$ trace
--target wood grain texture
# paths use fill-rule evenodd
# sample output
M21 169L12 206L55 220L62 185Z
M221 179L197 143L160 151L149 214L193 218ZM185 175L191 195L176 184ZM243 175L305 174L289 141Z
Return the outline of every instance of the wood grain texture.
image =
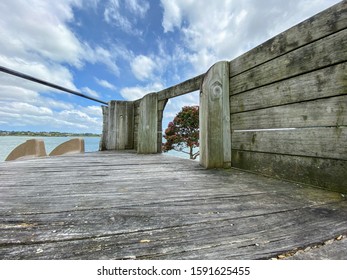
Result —
M346 181L346 169L347 148L346 144L347 94L347 47L347 1L342 1L336 5L273 38L245 54L230 62L230 102L232 137L232 166L271 176L319 186L323 188L347 192ZM295 128L293 130L279 131L277 129Z
M247 111L295 103L329 97L347 94L347 62L331 66L298 76L261 87L236 95L232 95L230 98L230 110L232 114Z
M205 74L202 74L195 77L185 81L181 83L165 89L161 91L157 92L159 101L176 97L192 92L199 90L200 90L201 84Z
M232 163L234 167L266 175L272 177L297 182L297 184L307 184L317 186L326 189L336 191L347 194L347 161L343 160L329 159L325 159L314 157L301 156L278 154L272 153L252 152L237 150L232 150Z
M234 169L228 170L204 170L197 162L163 155L138 155L133 152L116 152L90 153L34 160L0 163L0 259L233 259L254 259L269 258L282 252L321 242L347 231L347 203L339 193L325 191L264 177ZM140 240L149 240L145 244Z
M311 128L288 130L244 131L234 132L232 135L232 148L240 150L271 153L293 155L325 158L347 160L347 127L340 127L338 128Z
M158 152L157 142L158 128L158 97L156 93L151 93L144 96L141 100L139 111L139 120L137 136L138 137L137 142L137 152L143 154L154 153Z
M260 65L230 79L230 94L232 95L263 86L282 80L296 76L335 64L342 63L347 61L347 28L338 32L295 50L277 58ZM230 66L232 68L233 61Z
M347 1L341 1L341 2L303 22L278 35L239 57L231 61L230 68L230 75L232 77L250 69L294 50L308 44L344 29L347 27Z
M217 168L224 167L226 168L231 166L231 142L230 119L229 94L229 71L228 62L224 61L215 64L210 68L205 76L201 87L199 111L199 141L200 153L199 160L201 165L207 168Z
M317 100L308 102L304 102L274 107L231 115L231 120L233 130L256 129L283 128L321 127L328 126L340 127L347 124L347 95L340 96Z
M334 241L334 242L330 244L326 244L318 248L312 248L312 249L305 252L304 251L300 252L289 258L287 259L292 260L316 260L318 255L320 259L324 260L323 259L327 260L331 259L340 260L346 260L345 255L339 252L347 251L347 240L346 238L340 241Z

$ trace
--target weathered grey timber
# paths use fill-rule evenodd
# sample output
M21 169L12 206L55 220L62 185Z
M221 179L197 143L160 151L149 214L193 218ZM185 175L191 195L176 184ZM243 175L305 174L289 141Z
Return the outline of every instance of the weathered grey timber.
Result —
M157 92L158 96L158 100L165 100L176 97L195 91L200 90L203 78L204 78L205 74L202 74L183 82L179 84Z
M279 109L281 105L285 105L318 99L325 100L321 98L333 97L346 94L347 68L347 62L320 69L295 77L273 83L250 90L239 95L235 95L230 99L232 100L230 107L231 113L238 113L246 111L250 111L256 109L271 108L276 106ZM239 121L235 121L236 126Z
M157 141L158 141L157 137L158 131L158 97L156 93L151 93L153 94L148 94L142 98L140 103L139 110L139 116L138 135L138 139L137 152L141 154L156 153L158 152Z
M329 189L347 193L347 23L347 1L342 1L336 5L275 37L238 58L230 62L230 96L232 159L232 166L257 172L271 176L319 186Z
M206 74L202 84L200 96L200 105L199 118L200 134L199 138L200 144L200 164L207 168L226 168L231 166L231 142L230 119L229 92L229 63L224 61L225 62L219 62L213 65Z
M108 107L104 106L102 107L103 111L103 132L102 137L100 143L100 150L115 150L134 149L134 106L133 102L129 101L111 101L108 103Z
M0 259L265 259L314 245L347 233L347 201L341 194L261 176L235 169L205 169L195 161L157 154L151 155L140 155L130 151L108 151L0 163ZM330 257L347 259L345 247L336 247ZM317 253L316 258L322 257Z
M346 260L346 257L345 252L347 252L347 240L345 237L345 239L326 244L325 245L318 248L313 248L305 252L306 251L297 252L294 256L287 258L290 260L316 260L314 259L329 260L333 259L336 260Z

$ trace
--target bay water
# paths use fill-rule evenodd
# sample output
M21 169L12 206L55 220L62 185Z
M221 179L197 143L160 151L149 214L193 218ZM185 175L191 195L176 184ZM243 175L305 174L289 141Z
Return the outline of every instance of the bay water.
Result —
M28 140L35 138L36 139L40 139L44 140L45 144L46 150L47 155L55 148L62 143L77 137L43 137L21 136L0 136L0 162L3 162L14 148ZM85 144L85 152L94 152L99 150L100 137L83 137ZM164 155L168 155L185 158L189 158L189 155L184 153L172 150L167 153L164 153Z

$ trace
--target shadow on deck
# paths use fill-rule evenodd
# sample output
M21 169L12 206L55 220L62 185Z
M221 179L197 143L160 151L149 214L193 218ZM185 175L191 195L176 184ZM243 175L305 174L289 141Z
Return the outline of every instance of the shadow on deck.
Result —
M204 170L197 162L163 155L140 155L123 151L119 152L100 152L4 163L0 163L0 205L1 211L0 234L0 259L266 259L328 240L347 233L347 202L341 194L298 185L237 170ZM322 255L316 254L317 258L347 259L346 241L329 245L334 253Z

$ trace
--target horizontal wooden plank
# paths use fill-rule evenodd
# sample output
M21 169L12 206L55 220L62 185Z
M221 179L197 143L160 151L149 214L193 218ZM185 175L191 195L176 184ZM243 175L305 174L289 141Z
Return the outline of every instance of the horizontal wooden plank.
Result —
M295 128L327 126L340 126L347 125L347 94L340 96L317 100L274 107L252 111L233 114L231 114L231 124L233 130L256 129L287 128Z
M113 234L125 234L130 231L135 232L147 230L155 230L161 224L165 222L166 226L171 228L193 226L197 224L216 222L226 219L238 219L253 216L269 215L273 213L294 211L302 207L314 206L318 201L309 201L295 191L289 195L292 201L288 202L287 192L283 193L287 199L280 202L276 199L280 190L276 192L261 192L253 194L228 195L224 197L212 196L197 199L169 200L165 202L165 208L158 214L156 210L161 204L157 202L150 204L140 205L133 204L117 208L116 214L114 207L106 206L102 208L80 209L74 209L70 212L64 211L60 212L4 215L0 219L0 244L38 243L60 241L65 241L73 239L92 238L96 236L105 236ZM325 203L329 201L334 203L337 199L336 195L328 196L325 200L319 199ZM174 217L170 215L180 208L180 213ZM255 201L263 207L254 208ZM74 231L69 233L73 224ZM237 210L242 208L242 214ZM146 225L142 223L146 218Z
M261 87L235 95L230 96L230 110L232 114L252 110L288 104L328 97L347 94L347 63L345 62L302 75L298 76L265 86Z
M347 29L345 29L321 39L311 44L302 47L270 61L260 65L230 79L230 94L232 95L276 82L282 80L286 79L335 64L347 61Z
M165 89L161 91L157 92L159 101L175 97L199 90L202 83L203 77L204 79L204 74L195 77L181 83Z
M240 150L291 155L336 159L347 160L347 126L336 128L310 128L289 130L245 131L235 131L232 135L232 149Z
M198 223L180 227L168 227L121 234L112 234L104 236L97 236L93 238L75 239L59 242L50 242L1 246L0 252L9 259L17 259L19 255L23 259L47 259L47 255L54 259L182 259L249 259L271 257L294 248L299 248L304 244L314 244L333 235L341 233L347 225L344 214L347 208L341 202L334 205L325 205L324 209L320 206L298 210L277 212L272 214L232 219L224 219L203 223Z
M339 160L316 158L296 156L284 155L269 153L260 153L236 150L232 150L232 163L233 167L239 168L244 170L248 170L268 176L292 181L307 184L319 186L323 188L343 193L347 193L347 161Z
M343 29L347 27L347 1L341 1L341 2L301 23L278 35L241 56L231 61L230 68L230 75L234 76L258 65L268 61L293 50Z

